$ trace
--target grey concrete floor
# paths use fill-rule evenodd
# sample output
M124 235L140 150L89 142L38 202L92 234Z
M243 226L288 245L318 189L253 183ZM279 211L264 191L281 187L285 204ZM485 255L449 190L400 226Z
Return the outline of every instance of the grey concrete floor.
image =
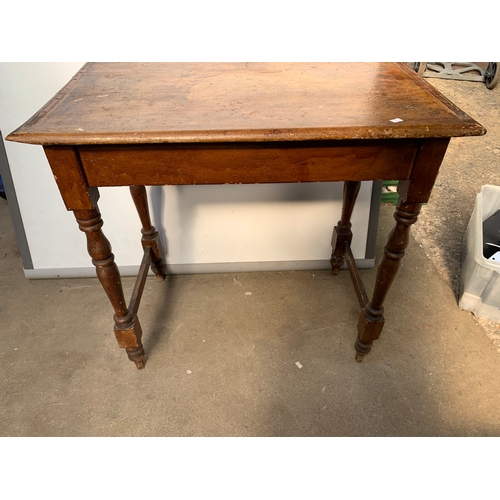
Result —
M333 278L328 271L171 276L161 285L151 278L147 282L139 314L143 328L148 365L139 372L118 347L112 331L112 310L97 279L49 280L25 280L6 201L0 199L0 314L2 339L0 353L0 436L500 436L500 355L494 342L474 316L458 308L455 291L446 277L447 266L428 257L439 252L431 239L419 243L412 237L399 274L386 303L384 332L362 364L355 363L354 356L358 304L347 270ZM382 204L377 247L378 258L392 223L393 206ZM371 292L376 269L361 271L367 289ZM466 83L469 93L482 92L482 85ZM134 279L123 279L125 292L129 297ZM468 205L476 187L467 187ZM434 227L423 213L423 227ZM444 82L454 89L465 82ZM461 236L452 247L460 252Z
M479 122L488 130L486 136L451 139L449 146L428 204L423 207L418 223L413 226L412 230L417 240L423 247L435 265L438 272L458 297L462 240L475 203L476 194L480 192L482 186L488 184L500 186L500 87L490 91L481 83L430 78L426 79L454 103ZM478 318L478 322L497 349L500 349L500 325Z

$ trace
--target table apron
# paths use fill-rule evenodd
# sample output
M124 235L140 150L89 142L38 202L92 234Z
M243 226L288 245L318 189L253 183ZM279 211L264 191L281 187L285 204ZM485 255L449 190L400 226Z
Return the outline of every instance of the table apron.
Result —
M351 180L404 180L409 178L416 155L421 143L419 140L356 140L350 141L316 141L296 143L239 143L124 145L75 146L79 155L88 186L165 185L236 184L314 182L327 182Z

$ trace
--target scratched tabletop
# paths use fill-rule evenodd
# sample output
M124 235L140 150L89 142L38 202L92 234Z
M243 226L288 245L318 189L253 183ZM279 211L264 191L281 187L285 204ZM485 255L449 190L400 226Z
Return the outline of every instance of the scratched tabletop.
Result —
M59 93L27 122L7 138L13 141L47 145L68 144L132 144L193 142L280 141L447 137L485 134L484 128L455 106L403 63L87 63Z

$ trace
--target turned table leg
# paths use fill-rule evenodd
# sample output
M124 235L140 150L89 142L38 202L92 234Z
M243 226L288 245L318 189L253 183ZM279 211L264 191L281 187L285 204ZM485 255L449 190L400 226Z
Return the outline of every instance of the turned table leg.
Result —
M361 312L358 323L358 335L355 343L356 355L356 361L361 362L364 355L369 352L374 341L379 338L384 325L383 304L389 290L396 276L409 241L410 226L416 222L422 205L418 203L405 203L400 200L396 209L394 216L396 223L388 238L382 259L378 267L375 286L372 299Z
M330 261L332 268L332 274L337 275L344 261L346 249L346 243L350 243L352 239L351 223L350 221L361 183L360 181L349 181L344 183L343 196L343 202L341 218L337 226L334 227L332 238L332 253Z
M119 346L126 349L129 359L135 363L138 369L144 368L144 350L141 342L142 330L136 314L128 309L124 297L119 270L115 263L110 243L104 235L101 229L103 222L99 212L97 208L89 210L75 210L74 213L80 229L84 232L87 238L87 247L93 263L96 267L97 276L107 295L115 312L114 319L115 323L114 330Z
M145 186L135 186L130 186L130 191L141 221L142 227L141 231L142 235L141 242L144 249L151 248L151 269L154 273L158 281L163 281L167 275L165 265L163 259L163 253L159 236L155 228L151 222L147 199L147 195Z

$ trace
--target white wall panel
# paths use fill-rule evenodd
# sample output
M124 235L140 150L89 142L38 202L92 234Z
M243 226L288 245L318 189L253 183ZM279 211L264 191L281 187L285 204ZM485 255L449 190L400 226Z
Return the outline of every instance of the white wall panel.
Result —
M339 220L342 200L342 183L307 184L194 186L169 186L148 188L152 218L166 245L171 271L194 272L325 267L331 252L330 242L333 225ZM72 213L66 211L41 146L5 142L6 149L33 264L33 270L25 270L27 277L95 276L86 250L85 237L78 229ZM0 128L4 137L33 115L79 70L83 63L0 63ZM99 205L104 221L103 231L111 242L117 262L124 274L134 274L141 260L140 224L127 188L101 188ZM352 252L357 259L364 259L370 211L372 183L367 181L362 186L353 215L353 225L356 229Z

